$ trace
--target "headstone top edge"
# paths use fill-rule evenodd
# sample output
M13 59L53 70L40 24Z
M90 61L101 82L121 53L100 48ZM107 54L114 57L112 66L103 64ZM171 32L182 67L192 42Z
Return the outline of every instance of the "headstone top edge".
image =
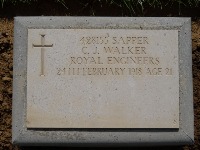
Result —
M95 16L97 17L83 16L84 17L80 16L47 16L18 16L13 18L15 19L13 20L22 22L27 21L31 21L36 20L36 22L45 21L53 21L60 20L60 19L64 21L75 21L79 22L90 21L92 22L97 20L106 21L115 21L120 19L121 20L127 22L137 22L141 23L141 21L149 22L152 21L156 20L159 21L165 21L169 22L173 21L172 23L175 24L177 23L175 22L181 22L183 23L189 21L191 21L191 17L115 17L109 16L111 17L107 17Z

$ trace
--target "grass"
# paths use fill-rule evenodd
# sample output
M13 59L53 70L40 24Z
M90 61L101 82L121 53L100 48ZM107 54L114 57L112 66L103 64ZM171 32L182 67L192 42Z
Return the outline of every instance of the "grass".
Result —
M103 3L110 7L116 7L122 12L122 16L126 15L127 16L143 16L145 13L146 9L156 9L161 11L166 8L174 8L181 14L182 11L186 8L191 8L189 9L195 8L199 8L200 6L200 0L152 0L51 0L67 9L69 8L68 3L76 1L79 5L83 5L83 8L80 9L90 9L92 13L91 14L91 15L95 15L95 10L93 7L97 7L95 6L101 7ZM7 4L12 5L16 5L25 4L30 5L34 3L37 3L41 0L0 0L0 4L2 8ZM92 7L90 6L89 8L89 3Z
M3 9L5 3L10 3L14 5L22 3L26 4L30 4L29 5L35 2L38 2L38 0L0 0L0 2ZM55 2L57 2L64 6L64 7L68 9L66 5L65 4L65 0L55 0Z
M128 9L129 12L131 16L138 14L144 14L144 8L147 7L156 8L161 10L165 7L169 7L178 6L179 15L181 13L182 7L192 8L196 7L200 7L200 0L165 0L167 1L163 0L111 0L110 2L120 7L125 10Z
M18 4L19 3L32 4L30 3L35 2L38 0L0 0L0 2L3 9L5 3L10 3L14 5Z

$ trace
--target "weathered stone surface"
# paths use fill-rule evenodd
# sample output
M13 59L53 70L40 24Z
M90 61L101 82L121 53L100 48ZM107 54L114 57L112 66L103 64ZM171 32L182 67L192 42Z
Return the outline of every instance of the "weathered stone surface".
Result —
M153 145L173 145L192 144L194 141L194 124L193 111L192 78L191 27L191 23L190 18L154 18L114 17L112 18L98 17L15 17L15 24L13 90L13 109L12 140L14 144L25 145L35 145L100 146L104 145L123 146L138 145L142 146ZM96 38L90 38L89 36L109 35L113 42L108 44L100 45L103 41L95 43ZM105 45L108 51L108 47L115 47L110 53L105 53ZM105 67L110 69L108 73L101 72ZM83 35L87 37L81 40L79 35ZM134 45L129 42L134 39ZM99 52L96 53L96 44ZM125 36L135 37L137 38L129 38ZM62 45L63 41L66 45ZM134 48L130 50L133 45Z
M179 85L178 50L178 30L155 30L111 29L28 29L27 90L27 127L34 128L179 128Z

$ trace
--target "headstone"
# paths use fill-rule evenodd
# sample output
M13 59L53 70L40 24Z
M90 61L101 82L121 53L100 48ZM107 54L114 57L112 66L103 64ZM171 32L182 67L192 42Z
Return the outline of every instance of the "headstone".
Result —
M83 145L92 145L97 144L112 145L151 145L190 144L194 141L192 84L191 38L191 23L189 18L126 18L116 17L112 18L94 17L15 17L14 65L13 102L13 143L21 145L72 145L76 144Z

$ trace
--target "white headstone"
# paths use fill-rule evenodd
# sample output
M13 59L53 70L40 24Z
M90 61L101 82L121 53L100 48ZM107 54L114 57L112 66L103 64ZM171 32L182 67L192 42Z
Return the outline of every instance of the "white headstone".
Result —
M178 60L178 30L155 30L111 29L28 29L27 88L27 127L32 128L179 128L179 83Z
M13 73L12 142L19 145L68 146L120 146L175 145L192 144L194 141L194 131L192 73L191 28L191 18L173 18L117 17L15 17L14 42L14 54Z

